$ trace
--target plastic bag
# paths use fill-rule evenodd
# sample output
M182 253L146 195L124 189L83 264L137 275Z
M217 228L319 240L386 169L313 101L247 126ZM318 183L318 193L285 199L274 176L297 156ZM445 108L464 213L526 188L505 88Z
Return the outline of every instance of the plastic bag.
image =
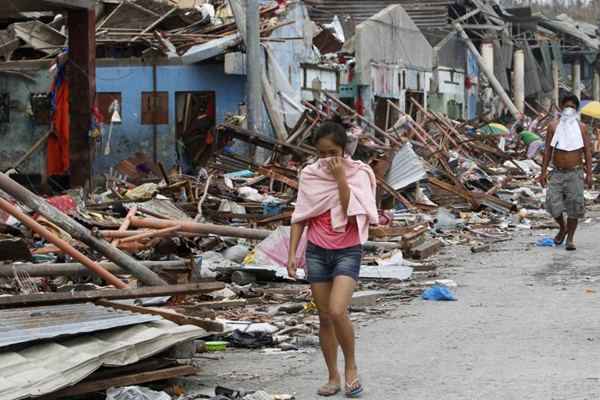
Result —
M440 286L436 285L428 289L423 293L422 297L424 300L441 301L456 301L457 299L454 294L450 290L450 289L444 286Z
M255 249L255 257L256 265L273 264L283 267L287 267L290 239L290 235L291 231L290 227L280 226L257 246ZM303 235L302 239L300 240L296 254L297 267L302 268L305 264L305 253L307 244L306 235Z
M547 237L537 241L536 244L539 247L555 247L556 245L554 241L554 239Z
M258 331L248 332L244 332L240 330L235 330L227 340L232 346L242 348L249 348L251 349L264 347L273 345L273 339L272 334L266 332Z
M167 393L154 391L145 387L137 386L126 386L128 387L113 388L109 388L106 393L106 400L171 400L172 398Z

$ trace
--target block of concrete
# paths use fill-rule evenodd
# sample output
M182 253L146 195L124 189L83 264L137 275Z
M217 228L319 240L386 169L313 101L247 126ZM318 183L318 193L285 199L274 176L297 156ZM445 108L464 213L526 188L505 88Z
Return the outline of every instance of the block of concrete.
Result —
M354 307L371 307L376 305L378 299L384 297L387 292L383 291L367 290L369 291L363 291L355 292L352 299L351 306Z

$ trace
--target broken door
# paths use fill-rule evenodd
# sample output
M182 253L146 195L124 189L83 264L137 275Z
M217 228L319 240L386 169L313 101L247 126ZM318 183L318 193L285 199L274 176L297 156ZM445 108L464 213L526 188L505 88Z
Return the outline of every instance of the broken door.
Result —
M206 91L202 92L180 92L176 93L176 133L177 141L180 146L179 157L189 166L206 164L211 153L215 139L214 129L216 121L215 98L215 93L211 91Z

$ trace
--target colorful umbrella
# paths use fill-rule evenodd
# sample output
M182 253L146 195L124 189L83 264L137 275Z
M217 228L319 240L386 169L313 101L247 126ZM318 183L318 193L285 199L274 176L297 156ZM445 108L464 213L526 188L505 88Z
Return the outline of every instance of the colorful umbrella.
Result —
M480 132L485 135L505 135L509 133L509 129L505 126L501 124L497 123L491 123L486 125L480 129Z
M596 101L589 101L580 109L580 113L583 115L593 118L598 119L600 119L600 102Z

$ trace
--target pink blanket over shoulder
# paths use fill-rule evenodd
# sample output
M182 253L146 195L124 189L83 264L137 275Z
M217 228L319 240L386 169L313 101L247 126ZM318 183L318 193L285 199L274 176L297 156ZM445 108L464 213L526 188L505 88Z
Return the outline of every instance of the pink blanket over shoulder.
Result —
M331 210L332 228L336 231L344 232L348 221L348 217L355 216L359 230L360 241L364 244L368 239L369 224L377 224L379 220L375 196L376 192L376 179L372 170L367 164L345 157L344 164L348 184L351 191L347 214L345 216L340 203L338 187L335 179L326 167L319 161L305 167L300 176L299 189L295 210L292 216L292 223L303 222L318 216Z

